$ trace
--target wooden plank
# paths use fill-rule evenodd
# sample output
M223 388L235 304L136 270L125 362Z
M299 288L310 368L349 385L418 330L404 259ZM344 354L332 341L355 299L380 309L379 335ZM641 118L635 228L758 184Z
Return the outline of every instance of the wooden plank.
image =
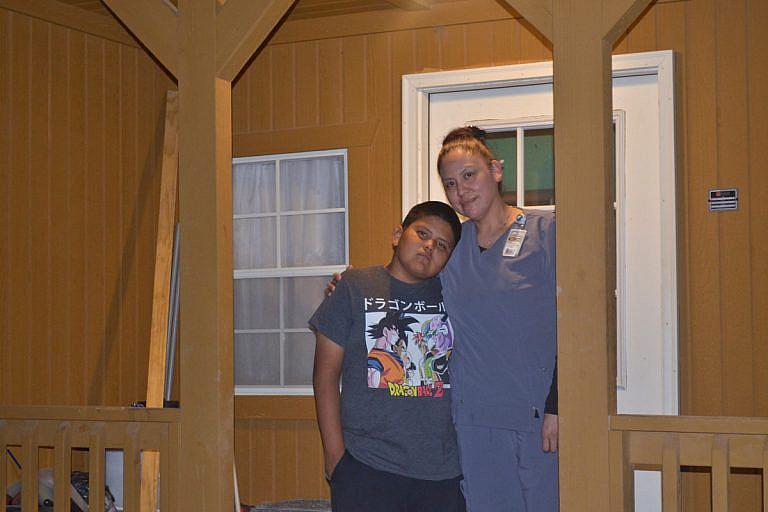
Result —
M685 177L687 182L686 194L690 202L687 213L688 252L689 256L687 274L688 281L687 300L689 336L692 341L690 357L691 389L695 390L691 398L689 414L718 415L723 413L723 386L721 328L720 263L720 246L710 242L719 238L718 219L698 205L717 181L717 108L712 99L717 96L715 61L716 56L715 31L715 15L713 2L694 2L686 5L686 23L685 84L696 84L686 88L686 144L684 150L689 171Z
M55 406L16 406L0 405L0 418L11 420L53 420L62 421L67 420L78 421L139 422L156 422L163 423L180 421L181 414L179 409L161 409L118 407Z
M340 39L319 41L318 57L319 63L319 82L320 86L319 93L320 125L335 125L343 122L342 90L341 86L342 74L342 48Z
M257 56L246 71L249 79L248 90L249 102L251 106L248 113L249 117L249 126L251 131L262 131L271 129L273 125L272 116L272 103L271 99L272 89L272 81L271 77L272 69L271 63L272 59L272 51L268 46Z
M44 20L54 24L90 34L128 46L139 48L138 43L114 18L93 13L67 4L63 2L44 0L0 0L0 7L29 16Z
M627 37L627 53L633 53L651 51L658 49L656 41L656 25L657 19L655 9L649 9L630 27Z
M52 362L47 355L51 353L51 294L49 278L54 271L50 266L50 179L51 173L49 155L50 142L49 133L49 102L39 100L48 97L51 86L49 42L51 24L33 18L30 23L30 62L29 115L30 129L27 142L30 149L29 158L29 218L28 222L30 247L29 270L26 285L29 289L33 310L27 313L30 317L29 329L24 340L28 347L30 357L27 362L29 403L40 404L55 398L51 384Z
M665 438L663 447L662 460L662 510L665 512L678 512L682 510L681 476L679 455L679 441L676 435L672 434L668 434Z
M503 20L493 22L493 27L492 31L493 37L493 61L495 65L504 65L518 62L520 58L520 23L516 20Z
M317 42L302 42L296 44L294 52L295 60L295 100L296 104L295 119L295 127L317 126L319 118L318 91L319 72L318 59L318 47Z
M167 91L161 171L160 198L160 206L158 215L151 325L146 407L163 407L166 362L168 321L170 298L170 279L173 251L174 229L176 215L178 163L178 131L177 127L178 111L178 95L176 91ZM157 483L157 476L159 468L159 460L156 452L145 452L141 468L141 488L140 511L156 511Z
M611 430L662 432L742 434L762 435L768 433L768 418L734 417L684 416L617 415L611 415L610 420L610 426Z
M768 510L768 478L765 476L768 475L768 437L766 437L764 441L762 453L762 472L763 476L762 481L762 487L763 511ZM1 479L0 483L2 483Z
M32 313L35 308L31 301L31 291L28 285L28 277L31 273L31 240L30 219L31 213L30 166L29 161L31 150L27 139L31 125L30 116L30 69L32 65L29 44L31 19L23 16L15 16L13 22L11 64L9 71L13 92L10 103L10 120L15 132L24 136L10 139L10 168L9 223L11 228L9 239L11 243L9 252L11 279L8 291L9 307L10 338L12 345L8 369L11 375L11 403L27 403L31 401L30 391L34 373L29 370L34 359L28 339L31 328Z
M768 311L768 237L760 227L768 225L768 174L765 170L764 162L768 161L768 146L764 143L768 138L768 124L763 121L768 118L768 91L765 86L768 81L768 32L762 28L768 21L768 2L748 2L746 34L747 40L748 75L747 80L749 112L748 123L749 131L748 135L749 167L748 184L750 203L750 243L751 305L753 313L752 328L753 347L752 351L754 416L768 416L768 393L763 392L768 386L768 322L761 320L759 312Z
M634 474L633 467L629 458L629 438L630 434L616 431L610 432L610 461L611 471L610 496L611 510L617 512L631 512L634 507Z
M71 462L72 458L71 453L70 426L69 422L61 422L56 435L55 446L54 487L54 512L69 512L70 508L71 485L70 481L71 469Z
M465 50L468 66L472 67L489 66L494 65L494 28L495 22L485 22L467 25L465 29L466 39L466 50Z
M366 146L370 144L377 130L378 119L366 122L318 127L239 134L234 137L234 156L245 156L328 149L344 147L351 147Z
M0 454L2 454L2 460L0 463L0 489L7 489L8 485L8 473L7 468L10 463L7 453L8 449L6 439L6 433L8 426L6 420L0 420ZM54 512L59 512L58 510Z
M712 512L728 512L730 465L728 440L725 436L719 435L714 437L712 445L712 481L711 485L712 491Z
M418 29L411 32L414 39L414 61L415 69L422 72L437 71L443 68L441 55L443 52L443 40L450 39L443 28L438 29L431 27ZM463 38L463 33L459 31L460 35L456 44L461 45Z
M294 79L295 75L293 45L281 45L272 48L272 82L271 86L272 96L273 128L280 130L291 129L295 127Z
M232 81L239 73L293 5L296 0L272 0L257 2L250 0L229 0L219 9L216 19L217 76L227 81Z
M85 285L86 279L86 261L85 257L87 204L85 192L86 188L85 159L87 144L86 129L85 50L85 35L73 32L69 34L69 48L68 73L70 92L68 106L68 129L70 148L67 168L70 172L68 193L69 215L67 221L69 240L69 246L67 266L69 279L67 301L69 305L67 346L68 358L68 403L87 403L87 392L83 386L90 381L85 360L88 346L82 342L86 337Z
M384 0L388 3L400 9L410 11L422 10L426 10L430 8L430 4L426 3L425 0Z
M366 110L367 102L366 62L365 58L366 44L366 38L361 36L342 39L342 71L343 75L342 86L342 118L344 123L365 122L368 118Z
M50 44L51 50L51 82L56 85L50 89L50 146L49 157L57 172L52 172L50 178L51 193L50 204L50 243L53 249L50 254L50 263L52 271L50 277L51 301L52 307L50 315L53 339L49 359L56 362L51 370L52 388L56 391L51 393L51 397L55 396L55 403L68 403L70 392L68 375L70 371L69 336L69 281L70 235L68 227L70 210L69 197L70 170L69 165L71 143L69 131L69 116L68 107L70 90L68 65L69 57L68 38L69 30L54 24L51 28Z
M743 143L749 139L749 113L747 51L745 32L746 26L746 2L717 0L716 4L717 34L717 59L715 63L717 70L717 156L718 174L717 187L735 187L747 193L741 194L739 211L729 215L715 215L719 224L720 266L721 277L720 294L722 307L720 336L723 379L723 395L722 414L734 416L754 416L752 366L753 348L752 327L754 320L750 305L752 294L750 218L751 197L749 183L749 154ZM759 395L763 390L756 390Z
M178 57L177 36L176 38L178 17L175 7L169 2L162 2L155 0L103 0L105 4L110 10L162 64L172 75L177 76Z
M406 15L401 11L396 10L386 11L381 10L323 17L320 24L315 19L287 20L275 34L270 43L274 44L344 37L360 35L411 30L420 28L452 25L504 19L510 19L513 15L500 4L492 0L459 0L450 2L432 3L430 10L410 11Z
M465 26L461 25L446 27L440 31L441 43L440 52L441 50L441 59L440 64L441 68L446 70L463 68L466 64L465 47ZM417 60L415 71L422 71Z
M2 265L0 269L0 287L3 291L0 295L0 326L0 335L6 340L10 340L10 306L9 292L11 280L10 264L11 232L10 216L11 172L4 172L0 177L0 200L4 201L0 209L0 232L3 236L0 246L0 261ZM10 98L12 89L9 73L11 66L11 13L0 9L0 98ZM6 169L11 169L11 158L10 141L13 131L10 112L10 100L0 102L0 164ZM1 343L0 348L0 403L9 403L12 383L11 378L10 366L12 343ZM0 481L1 486L5 481Z

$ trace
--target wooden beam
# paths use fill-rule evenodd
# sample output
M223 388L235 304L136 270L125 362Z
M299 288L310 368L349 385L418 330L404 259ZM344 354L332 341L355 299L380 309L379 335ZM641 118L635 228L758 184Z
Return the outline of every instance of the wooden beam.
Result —
M102 0L110 10L141 42L172 75L177 76L178 68L177 25L178 14L171 3L160 0Z
M606 14L604 17L604 28L606 40L613 44L626 32L634 21L640 17L653 0L616 0L606 3Z
M405 10L411 11L422 10L426 10L430 9L430 5L423 0L384 0L388 3L400 9Z
M553 40L553 29L552 0L504 0L550 42Z
M252 0L228 0L220 9L216 19L216 42L218 77L228 81L233 80L293 5L296 0L273 0L256 2Z
M179 166L180 266L180 395L182 412L179 480L184 484L184 492L180 493L180 510L203 510L207 512L230 512L234 503L232 474L233 456L233 274L232 261L231 82L216 78L219 69L216 53L216 0L179 0L179 47L186 51L179 62Z
M12 11L89 34L132 47L140 46L129 32L124 29L113 17L101 15L54 0L0 0L0 7Z
M441 26L492 21L513 18L508 9L495 0L460 0L460 1L432 4L430 10L419 10L404 12L400 10L375 11L324 17L320 23L315 19L287 20L270 40L270 44L277 44L367 34Z
M167 339L170 296L170 284L177 196L178 154L178 129L177 125L178 113L178 92L168 90L166 102L164 133L163 156L161 171L160 196L156 243L153 296L148 365L148 373L146 407L162 408L164 403L164 388L166 373ZM154 512L157 507L157 479L159 467L159 454L155 451L145 451L141 466L140 511L145 512Z

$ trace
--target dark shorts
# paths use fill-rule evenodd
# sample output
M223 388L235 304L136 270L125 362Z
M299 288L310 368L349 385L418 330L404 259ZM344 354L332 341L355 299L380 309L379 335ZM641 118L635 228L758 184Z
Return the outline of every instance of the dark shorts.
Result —
M465 512L464 499L460 489L460 477L444 480L435 481L416 479L378 470L362 463L346 451L334 470L330 480L332 511L338 512Z

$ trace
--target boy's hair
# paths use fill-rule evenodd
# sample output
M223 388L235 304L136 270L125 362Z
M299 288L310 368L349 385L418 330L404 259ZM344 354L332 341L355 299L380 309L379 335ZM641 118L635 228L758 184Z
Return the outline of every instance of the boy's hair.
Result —
M418 220L425 217L434 216L444 220L450 227L454 237L453 246L458 243L461 236L461 223L455 211L448 205L439 201L427 201L418 204L411 208L402 223L403 230L407 229L409 225Z
M399 339L404 339L407 347L408 341L406 332L414 332L408 325L418 322L415 318L409 316L405 316L403 312L399 311L388 311L385 316L380 319L379 322L370 325L367 332L373 339L377 339L383 336L384 328L397 329Z
M439 153L437 163L438 171L442 172L443 165L442 164L444 158L454 150L461 149L472 155L477 155L486 160L489 165L491 161L496 159L486 141L486 132L475 126L465 126L456 128L450 131L443 140L441 149Z

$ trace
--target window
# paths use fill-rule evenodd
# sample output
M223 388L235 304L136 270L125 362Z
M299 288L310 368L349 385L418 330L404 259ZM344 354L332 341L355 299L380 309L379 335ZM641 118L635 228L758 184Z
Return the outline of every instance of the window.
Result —
M486 140L490 149L503 163L502 195L507 204L523 207L544 207L553 208L555 203L554 170L554 130L550 119L546 122L528 123L502 127L488 127Z
M331 151L239 158L233 159L233 255L234 277L234 377L236 394L311 394L311 380L314 350L314 336L307 326L307 320L322 300L325 286L333 272L342 271L348 266L347 150Z

